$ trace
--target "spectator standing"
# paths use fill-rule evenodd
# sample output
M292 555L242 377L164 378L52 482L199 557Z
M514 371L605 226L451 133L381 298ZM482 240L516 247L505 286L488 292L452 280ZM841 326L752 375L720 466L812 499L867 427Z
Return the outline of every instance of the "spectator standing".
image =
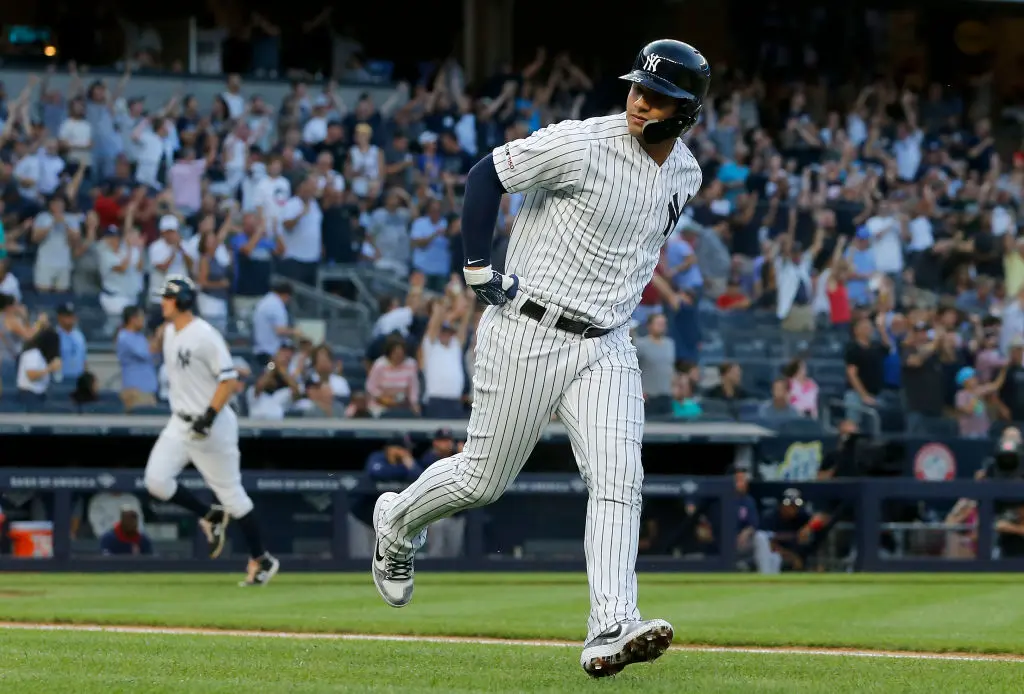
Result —
M230 245L234 261L234 276L233 301L235 314L244 319L249 319L259 301L271 291L271 279L275 257L279 257L284 250L282 238L270 232L261 211L254 213L245 213L242 218L241 231L230 237Z
M60 356L60 342L56 331L48 327L39 331L33 339L25 345L25 349L19 357L16 378L19 402L30 410L39 408L46 400L46 394L52 382L60 382L62 367Z
M73 253L81 242L81 216L67 213L65 200L62 195L56 194L49 199L46 211L37 215L33 224L31 239L33 243L38 244L34 274L34 284L38 292L65 292L70 289L73 264Z
M143 247L141 236L135 230L127 231L123 236L116 226L108 226L103 237L103 243L99 245L99 260L102 289L99 299L101 305L107 315L120 317L126 307L133 306L138 302L142 287Z
M455 316L449 316L449 305L440 301L434 302L423 339L420 346L419 360L424 382L424 416L437 419L460 419L466 416L462 400L465 387L465 375L463 357L472 311L464 297L456 295L458 303L455 307ZM457 325L449 321L455 318Z
M178 218L169 214L161 217L159 221L159 238L148 247L149 273L149 309L157 313L161 300L161 293L166 277L170 275L190 275L189 268L182 245ZM161 321L163 316L157 316Z
M73 162L85 170L92 165L92 150L93 146L92 127L86 118L85 105L81 99L77 98L70 101L68 105L68 117L61 123L58 133L60 143L66 152L66 157L69 162Z
M121 399L127 412L141 406L152 406L156 404L156 396L159 387L156 363L161 350L162 340L162 325L152 338L147 338L144 332L146 325L145 311L138 307L129 307L124 309L122 326L116 337L116 352L121 371Z
M877 269L874 252L871 247L871 234L866 227L859 227L856 232L852 246L846 251L846 258L850 267L847 277L846 287L850 302L854 305L865 305L870 304L872 298L869 283L876 273Z
M958 419L960 436L968 438L988 438L991 423L986 402L987 397L1002 388L1006 375L1006 368L1002 369L997 377L992 383L982 384L977 379L975 370L971 367L964 367L957 372L956 381L958 389L955 399L955 403Z
M928 435L929 431L927 425L928 419L936 419L942 416L945 403L945 373L938 353L944 332L940 329L929 335L929 324L923 321L914 325L901 350L903 395L904 399L906 431L907 435Z
M810 332L815 328L814 316L811 302L813 296L811 275L814 259L821 250L823 239L823 230L819 229L810 248L805 253L799 242L790 235L786 235L781 239L780 250L773 260L778 291L777 317L782 321L782 329L787 331Z
M636 338L635 343L641 374L646 413L650 416L672 415L672 388L674 381L674 366L676 355L676 349L672 338L667 336L667 318L662 314L651 314L647 319L647 334Z
M40 331L50 325L46 314L41 314L32 325L27 320L27 310L11 295L0 293L0 363L14 364L21 354L23 346L34 338Z
M846 409L845 419L860 422L865 408L875 408L878 404L878 397L884 388L884 363L889 351L888 335L883 324L878 331L882 343L874 342L871 321L867 318L861 318L854 324L853 339L847 346L844 359L846 365L847 389L843 399ZM881 324L884 320L884 314L879 314L877 321Z
M432 198L426 203L425 214L414 221L410 229L410 242L412 249L412 263L413 269L423 273L426 278L426 285L429 290L440 293L444 291L451 275L451 255L447 233L448 223L441 213L441 201Z
M204 175L208 167L215 159L217 151L217 141L215 135L207 138L207 152L205 158L197 158L194 147L186 147L181 150L179 158L173 163L168 171L168 183L173 193L173 200L175 208L186 217L196 214L201 207L203 180Z
M323 213L316 199L316 180L307 176L297 187L296 196L292 197L282 210L281 215L283 232L282 237L284 248L279 273L293 280L311 286L317 286L317 273L322 253L322 233Z
M393 188L387 192L383 206L373 211L367 231L366 243L368 247L368 255L374 267L380 270L393 273L403 279L409 275L410 248L409 225L411 214L409 209L411 201L407 192L399 188Z
M256 210L262 211L262 217L266 226L266 233L268 237L273 238L281 233L281 214L284 207L291 198L291 184L287 178L283 176L283 162L281 156L275 154L270 157L266 167L266 175L256 184L254 196Z
M1002 388L998 391L999 409L1003 419L1018 422L1024 421L1024 337L1018 337L1011 340L1008 358L1006 362L1006 374Z
M266 365L278 351L285 340L297 336L297 332L290 324L288 305L294 291L289 283L278 283L255 305L252 316L254 356L261 366Z
M56 311L57 323L57 331L60 343L60 350L62 366L62 380L70 382L75 381L86 371L87 349L86 339L81 331L77 326L77 319L74 305L69 302L58 306Z
M416 362L407 355L405 343L400 339L389 338L385 345L383 355L375 360L368 374L366 385L367 392L371 399L370 408L377 416L385 412L420 414L419 375Z
M201 316L222 332L226 331L227 324L231 282L230 275L231 265L224 263L218 251L222 249L220 234L206 233L199 238L199 258L196 278L200 292L198 296L198 307Z
M354 145L349 149L348 156L344 169L345 179L350 182L353 192L360 197L368 197L374 199L379 197L386 171L384 154L382 150L371 142L373 131L372 127L366 123L360 123L355 126L354 133Z

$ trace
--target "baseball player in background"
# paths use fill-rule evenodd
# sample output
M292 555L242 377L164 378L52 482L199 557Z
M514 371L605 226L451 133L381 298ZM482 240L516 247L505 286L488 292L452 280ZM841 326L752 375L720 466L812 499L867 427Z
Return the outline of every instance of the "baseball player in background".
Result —
M181 506L195 513L209 544L210 558L216 558L223 551L229 519L237 520L250 552L247 575L241 586L266 585L279 571L279 561L264 549L253 503L241 484L238 422L235 413L227 404L235 393L238 377L235 364L222 335L212 326L191 312L198 293L195 284L188 277L173 275L167 278L160 292L162 313L166 322L163 334L163 356L167 374L169 399L172 415L153 447L144 474L146 488L154 498ZM175 480L191 460L220 503L216 505L205 504Z
M683 205L699 191L702 175L697 161L679 137L696 123L711 79L707 60L692 45L661 39L643 48L625 79L631 82L625 113L579 121L564 121L499 147L475 165L468 176L462 222L467 283L488 306L479 324L474 379L474 402L464 451L433 464L402 494L386 493L378 499L373 516L377 539L372 566L373 580L386 603L401 608L413 597L413 557L424 542L428 524L464 509L486 505L498 499L518 474L554 413L565 424L589 497L584 538L591 607L581 665L593 677L613 675L632 663L654 660L670 646L674 631L666 620L641 620L637 607L636 559L640 526L644 408L640 372L628 322L653 274L661 248L678 222ZM504 193L527 194L512 230L504 275L491 269L490 251L500 201Z

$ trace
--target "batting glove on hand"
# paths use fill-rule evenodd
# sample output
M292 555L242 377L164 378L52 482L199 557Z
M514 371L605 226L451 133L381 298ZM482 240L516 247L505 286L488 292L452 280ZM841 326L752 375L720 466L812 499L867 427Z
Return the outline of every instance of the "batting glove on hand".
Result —
M503 305L516 296L519 286L519 278L515 275L505 275L493 270L490 265L485 268L476 269L464 268L464 274L467 284L477 295L482 302L489 305Z
M209 435L214 421L218 412L211 407L202 416L193 421L190 433L192 440L205 440Z

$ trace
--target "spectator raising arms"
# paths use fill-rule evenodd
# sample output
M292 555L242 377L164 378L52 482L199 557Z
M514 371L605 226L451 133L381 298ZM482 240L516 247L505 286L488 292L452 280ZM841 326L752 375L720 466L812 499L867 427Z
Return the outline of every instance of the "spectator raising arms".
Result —
M466 379L464 370L463 357L472 311L472 303L464 294L448 292L444 301L434 301L419 352L419 363L423 373L424 385L424 416L431 418L448 419L460 419L466 416L463 400Z

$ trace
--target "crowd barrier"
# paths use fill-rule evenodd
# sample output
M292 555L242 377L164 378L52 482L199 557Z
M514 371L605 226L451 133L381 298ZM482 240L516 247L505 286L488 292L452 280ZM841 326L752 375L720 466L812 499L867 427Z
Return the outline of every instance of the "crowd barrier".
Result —
M806 483L799 485L808 502L820 508L848 508L854 519L855 570L877 572L1024 571L1024 558L993 559L995 504L1011 502L1024 504L1024 484L966 481L926 482L910 479L864 479ZM462 556L452 559L424 559L421 566L426 570L491 571L571 571L583 569L582 552L563 558L524 558L512 549L530 536L554 536L582 547L583 512L586 502L586 487L577 475L522 474L497 504L466 513L465 547ZM197 536L190 559L100 557L73 553L70 534L75 497L101 492L145 493L141 470L41 469L0 469L0 494L46 494L52 498L52 557L43 559L0 558L0 570L103 571L202 571L237 570L236 561L201 559L206 547ZM365 571L366 559L350 557L348 542L353 494L400 489L400 485L370 484L360 474L320 472L245 472L242 483L254 496L315 495L328 502L320 505L330 517L330 557L281 554L291 571ZM891 501L949 504L961 496L978 501L978 558L953 560L936 557L884 558L878 541L883 523L883 505ZM735 538L737 530L736 492L731 477L650 476L644 482L645 504L695 499L710 518L717 538ZM678 572L735 570L737 557L734 542L720 542L717 552L697 558L642 556L637 563L640 571ZM769 506L791 482L759 482L750 487L753 497ZM203 481L193 473L186 473L180 482L189 489L204 490ZM275 528L287 534L288 527Z

